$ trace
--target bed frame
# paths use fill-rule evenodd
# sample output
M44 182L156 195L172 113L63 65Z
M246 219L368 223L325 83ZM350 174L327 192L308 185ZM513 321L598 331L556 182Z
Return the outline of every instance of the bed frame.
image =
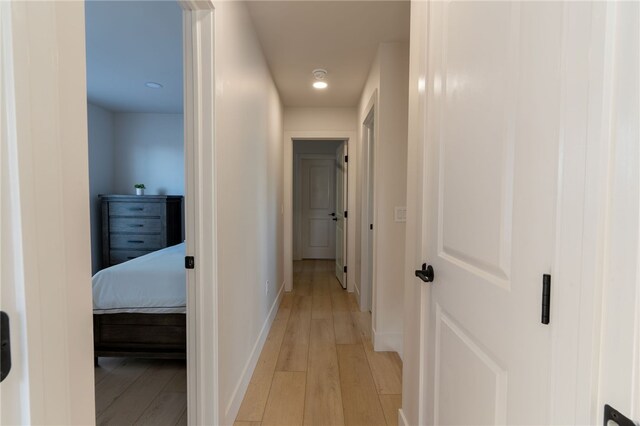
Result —
M120 313L116 314L93 314L94 342L94 360L97 366L98 357L126 357L149 358L180 359L186 359L186 314L153 314L131 313Z

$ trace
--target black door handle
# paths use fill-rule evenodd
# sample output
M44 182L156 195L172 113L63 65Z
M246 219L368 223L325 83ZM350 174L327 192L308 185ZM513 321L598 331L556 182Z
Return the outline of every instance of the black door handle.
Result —
M425 263L424 263L421 270L416 270L415 272L415 276L419 278L424 282L433 282L434 280L434 270L432 266Z
M11 352L10 335L9 316L4 312L0 312L0 382L6 378L11 369Z
M334 217L332 220L335 221L339 220L338 219Z
M336 214L334 211L333 213L328 214L331 216L334 216L335 218Z

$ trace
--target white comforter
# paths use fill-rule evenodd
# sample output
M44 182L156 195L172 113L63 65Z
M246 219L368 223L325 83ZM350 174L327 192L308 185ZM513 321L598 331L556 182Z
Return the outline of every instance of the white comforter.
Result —
M185 246L184 242L177 245L160 250L102 270L95 274L92 280L94 313L98 314L115 313L186 313L186 273L184 268Z

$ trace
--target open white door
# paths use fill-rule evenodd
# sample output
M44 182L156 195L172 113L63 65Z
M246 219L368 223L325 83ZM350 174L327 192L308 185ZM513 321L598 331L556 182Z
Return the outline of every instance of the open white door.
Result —
M543 276L555 272L569 236L557 224L566 219L561 208L581 206L581 200L572 195L581 193L580 167L584 167L584 158L565 156L584 141L584 132L588 127L587 100L590 72L589 54L599 41L592 29L594 14L591 4L496 2L433 2L412 6L412 47L422 45L422 50L412 50L412 66L411 129L409 157L409 191L418 197L410 203L406 258L418 261L412 268L420 271L422 262L433 267L434 282L423 282L415 277L406 284L420 289L406 293L412 321L421 320L418 328L408 323L405 351L405 367L421 366L419 380L406 376L404 408L408 424L548 424L553 420L555 358L567 356L564 344L578 332L560 326L570 306L552 305L551 324L541 323ZM557 284L569 296L579 287L569 281ZM429 267L418 273L428 279ZM416 402L410 394L420 392Z
M89 233L87 116L85 78L84 12L83 2L0 2L1 95L0 114L1 131L0 162L1 189L0 308L9 314L10 324L12 369L0 386L0 424L91 424L95 422L94 402L90 238Z
M343 288L347 287L346 255L347 251L347 220L348 214L346 210L348 190L347 183L347 146L344 142L336 151L335 181L336 187L335 193L336 217L336 235L335 239L336 243L336 255L335 270L336 276Z

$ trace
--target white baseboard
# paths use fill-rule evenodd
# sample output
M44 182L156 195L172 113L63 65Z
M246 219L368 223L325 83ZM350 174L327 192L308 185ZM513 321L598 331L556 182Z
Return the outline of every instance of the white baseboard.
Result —
M394 351L398 353L402 360L403 344L403 333L393 332L377 332L374 328L373 333L373 342L375 351Z
M257 338L247 362L244 367L242 374L236 385L229 403L225 409L224 420L224 424L232 425L234 422L255 368L274 319L283 296L284 290L284 282L283 282L269 312L269 313Z
M401 426L409 426L409 425L405 416L402 408L401 407L398 411L398 425Z

